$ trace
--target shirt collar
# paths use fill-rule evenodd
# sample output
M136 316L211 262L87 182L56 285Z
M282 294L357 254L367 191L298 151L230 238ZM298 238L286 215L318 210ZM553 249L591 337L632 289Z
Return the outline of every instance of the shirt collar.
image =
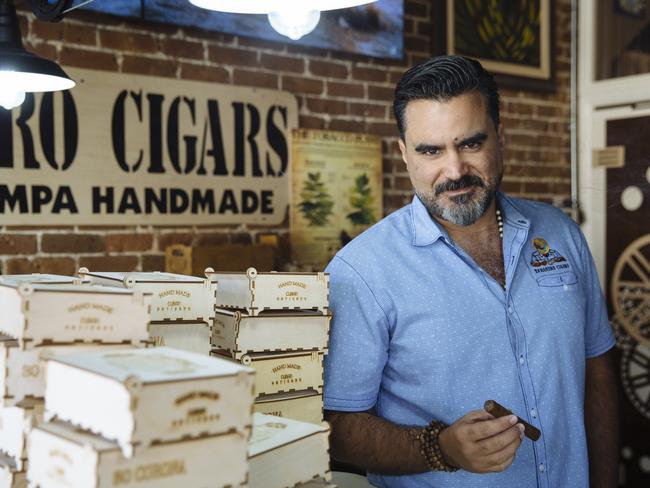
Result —
M413 237L412 245L417 246L426 246L431 244L442 238L448 240L448 236L446 232L430 215L428 211L417 195L414 195L411 206L411 210ZM530 225L530 220L523 215L518 208L515 201L498 191L496 196L498 207L500 208L504 221L504 225L511 225L519 228L528 229Z

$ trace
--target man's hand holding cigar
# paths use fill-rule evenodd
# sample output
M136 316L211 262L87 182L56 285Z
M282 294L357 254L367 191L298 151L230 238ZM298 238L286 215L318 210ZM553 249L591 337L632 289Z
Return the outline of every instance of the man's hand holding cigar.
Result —
M515 415L511 414L500 417L496 417L485 410L477 410L469 413L458 420L440 433L439 442L443 455L448 463L470 472L481 473L501 472L508 468L514 460L517 451L524 437L524 426Z

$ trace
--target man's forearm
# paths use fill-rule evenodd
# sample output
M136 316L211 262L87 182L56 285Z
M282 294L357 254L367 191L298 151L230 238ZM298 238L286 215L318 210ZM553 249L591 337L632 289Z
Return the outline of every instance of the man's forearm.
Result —
M588 445L590 472L590 487L609 488L617 487L619 447L618 393L613 365L613 356L611 350L601 356L587 360L585 399L585 425Z
M428 471L426 463L419 451L418 442L412 439L408 432L409 428L397 425L366 412L353 413L333 412L326 412L325 419L332 424L332 433L330 439L330 453L334 459L361 467L376 473L397 475L419 473Z

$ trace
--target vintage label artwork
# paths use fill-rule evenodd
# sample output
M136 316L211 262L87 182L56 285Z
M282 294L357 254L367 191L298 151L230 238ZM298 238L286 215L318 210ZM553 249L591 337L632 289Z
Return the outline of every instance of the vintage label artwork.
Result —
M294 262L307 269L322 270L329 260L341 246L383 217L381 141L379 137L371 135L328 131L295 129L292 135L292 181L291 242Z

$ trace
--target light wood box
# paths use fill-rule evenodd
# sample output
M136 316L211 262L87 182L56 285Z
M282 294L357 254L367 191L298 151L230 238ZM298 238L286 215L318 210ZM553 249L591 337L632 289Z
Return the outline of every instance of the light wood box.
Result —
M29 398L42 399L45 393L45 373L47 358L57 355L79 352L83 350L113 350L135 347L129 344L90 344L84 343L76 345L52 345L35 347L28 349L24 349L19 346L19 342L6 336L0 336L0 370L5 373L0 375L0 391L2 395L0 402L3 407L13 406L22 401Z
M262 397L257 399L253 407L254 412L264 413L311 423L320 424L323 420L323 400L322 395L312 391L305 392L296 392L285 394L279 394Z
M249 487L254 488L290 488L300 483L307 482L315 478L331 479L329 464L329 427L327 423L319 425L259 413L255 413L253 419L253 431L249 448L249 468L250 472Z
M0 488L27 488L27 482L26 471L22 470L18 472L10 459L0 453Z
M323 353L317 351L285 354L281 353L269 354L259 353L242 356L241 361L243 365L252 367L255 371L255 396L268 395L297 391L310 390L321 393L323 388ZM217 350L212 352L213 356L228 358L228 356Z
M245 273L212 272L206 271L206 276L218 282L218 290L216 300L216 307L245 310L248 315L255 316L265 311L272 310L312 310L324 314L328 314L329 280L329 275L325 273L295 273L273 272L259 272L254 268L249 268Z
M216 309L212 330L211 342L215 348L228 351L232 357L239 359L247 353L283 351L327 350L331 315L309 313L267 314L251 316L239 311L231 311L224 309Z
M151 341L155 347L165 346L206 355L210 355L211 347L210 341L211 335L211 326L204 322L190 323L184 322L182 323L153 323L149 324L149 333Z
M21 283L57 285L74 284L80 284L89 283L89 281L76 276L72 276L49 274L31 273L33 274L26 274L4 275L0 276L0 283L4 283L13 285L17 285Z
M32 429L43 422L44 414L43 401L27 401L18 406L0 408L0 451L14 464L13 468L17 471L23 471L25 467L27 456L27 436Z
M253 397L254 371L233 362L166 347L124 351L79 353L55 357L49 360L47 368L45 402L47 421L55 417L119 443L126 457L132 457L135 445L146 446L155 441L174 441L184 438L221 434L232 430L242 432L250 428Z
M68 424L48 423L33 430L30 436L28 478L31 485L43 488L100 488L119 487L166 488L223 487L246 486L248 470L246 458L247 436L237 432L171 443L159 444L138 450L133 458L124 458L117 444L91 434L77 430Z
M127 342L136 344L148 341L147 326L152 295L122 289L84 285L49 285L22 283L15 285L0 282L0 331L20 341L22 346L35 346L46 343L59 343L86 342L115 343Z
M182 321L210 323L214 317L216 282L206 278L160 272L91 272L86 268L80 268L78 272L79 276L90 279L95 284L127 288L152 294L151 321L156 322Z

